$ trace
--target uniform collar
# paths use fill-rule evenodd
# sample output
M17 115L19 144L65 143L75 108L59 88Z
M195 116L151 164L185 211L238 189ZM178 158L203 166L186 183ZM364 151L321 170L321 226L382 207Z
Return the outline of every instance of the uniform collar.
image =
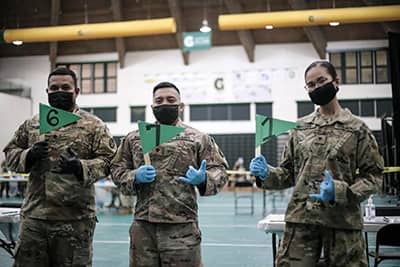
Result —
M176 124L174 125L169 125L171 126L180 127L184 126L184 125L181 119L179 117L178 120ZM161 124L157 121L155 121L155 124Z
M340 108L339 112L336 115L332 116L325 116L321 114L319 108L318 109L309 115L304 118L303 117L303 122L308 123L312 123L318 125L330 125L334 124L338 122L343 124L350 120L352 115L350 111L346 108Z

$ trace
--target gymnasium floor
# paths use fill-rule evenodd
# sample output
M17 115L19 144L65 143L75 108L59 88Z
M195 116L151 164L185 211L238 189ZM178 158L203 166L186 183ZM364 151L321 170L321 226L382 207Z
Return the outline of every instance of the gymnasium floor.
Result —
M262 219L262 192L255 192L255 215L234 215L234 200L232 192L223 192L216 196L199 198L199 219L203 237L202 244L202 253L204 266L255 267L261 266L266 267L272 266L271 235L267 235L256 228L257 222ZM99 210L98 218L99 222L96 227L94 242L94 250L93 267L128 267L128 251L129 245L128 230L132 220L132 215L116 215L114 211L107 209ZM290 192L277 193L267 193L267 213L284 213ZM0 249L0 267L8 267L12 266L12 259ZM393 198L385 196L375 197L375 204L380 205L395 205ZM386 267L400 267L400 261L387 261L379 266ZM373 247L375 235L369 234L369 244ZM248 204L244 198L240 204ZM240 211L247 212L247 208Z

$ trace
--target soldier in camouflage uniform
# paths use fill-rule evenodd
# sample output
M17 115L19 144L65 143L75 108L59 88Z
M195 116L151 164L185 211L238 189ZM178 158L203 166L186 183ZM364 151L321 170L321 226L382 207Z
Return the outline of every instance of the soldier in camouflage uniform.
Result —
M51 106L72 112L77 115L82 116L80 120L45 134L44 142L39 135L39 115L27 120L18 128L12 139L4 149L9 166L19 172L30 172L26 196L21 211L21 222L19 240L16 251L14 267L55 266L92 266L92 241L96 222L95 211L95 194L94 183L99 179L108 175L111 160L116 151L115 143L107 127L100 119L89 113L79 109L75 102L79 90L74 72L64 67L51 72L48 78L48 99Z
M282 161L279 167L274 168L268 164L262 155L258 156L251 161L250 167L251 173L257 177L257 185L267 189L282 189L290 187L294 187L293 195L288 204L285 218L286 226L277 257L277 266L298 266L313 267L319 259L323 248L326 266L340 266L344 267L367 266L365 251L365 246L362 235L363 221L360 203L381 188L383 168L383 160L379 152L375 138L364 123L347 109L342 109L336 97L339 82L334 67L329 62L317 61L310 65L305 72L306 87L313 103L320 106L316 111L298 120L298 126L290 132L289 140L285 148Z
M123 190L128 193L134 190L137 195L137 199L135 211L135 219L130 229L130 266L141 267L173 266L196 267L201 265L201 252L200 248L201 234L198 225L197 200L196 189L203 196L216 195L226 183L228 179L226 171L227 163L221 151L211 137L182 123L177 114L183 111L183 104L180 99L180 92L176 86L166 81L155 86L153 90L153 111L158 123L173 125L186 129L176 137L158 146L150 153L151 165L145 165L138 131L130 132L122 142L112 163L111 171L114 182Z

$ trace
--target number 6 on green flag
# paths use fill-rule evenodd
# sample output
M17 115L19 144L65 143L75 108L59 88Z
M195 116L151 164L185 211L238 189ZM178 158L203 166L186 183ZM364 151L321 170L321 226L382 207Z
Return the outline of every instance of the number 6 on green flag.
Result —
M39 131L40 135L60 128L64 126L79 120L82 118L77 115L67 111L52 107L48 106L44 104L40 103L39 106L39 117L40 129Z

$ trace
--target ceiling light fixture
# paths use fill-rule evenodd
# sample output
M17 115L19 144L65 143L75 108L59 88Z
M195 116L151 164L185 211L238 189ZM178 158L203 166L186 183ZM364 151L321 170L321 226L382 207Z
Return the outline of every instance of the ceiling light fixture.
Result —
M267 25L266 24L265 29L270 30L272 30L274 27L271 25Z
M208 1L204 1L203 14L202 27L201 25L200 31L204 33L211 32L212 30L210 26L209 28L207 17L207 9Z
M210 32L212 30L208 25L208 23L207 19L204 19L202 22L202 28L201 26L200 31L206 33L206 32Z
M333 22L329 22L329 25L333 27L339 26L340 24L340 22L336 21L331 21Z
M16 40L12 41L13 44L17 46L19 46L23 44L23 41L19 40Z

